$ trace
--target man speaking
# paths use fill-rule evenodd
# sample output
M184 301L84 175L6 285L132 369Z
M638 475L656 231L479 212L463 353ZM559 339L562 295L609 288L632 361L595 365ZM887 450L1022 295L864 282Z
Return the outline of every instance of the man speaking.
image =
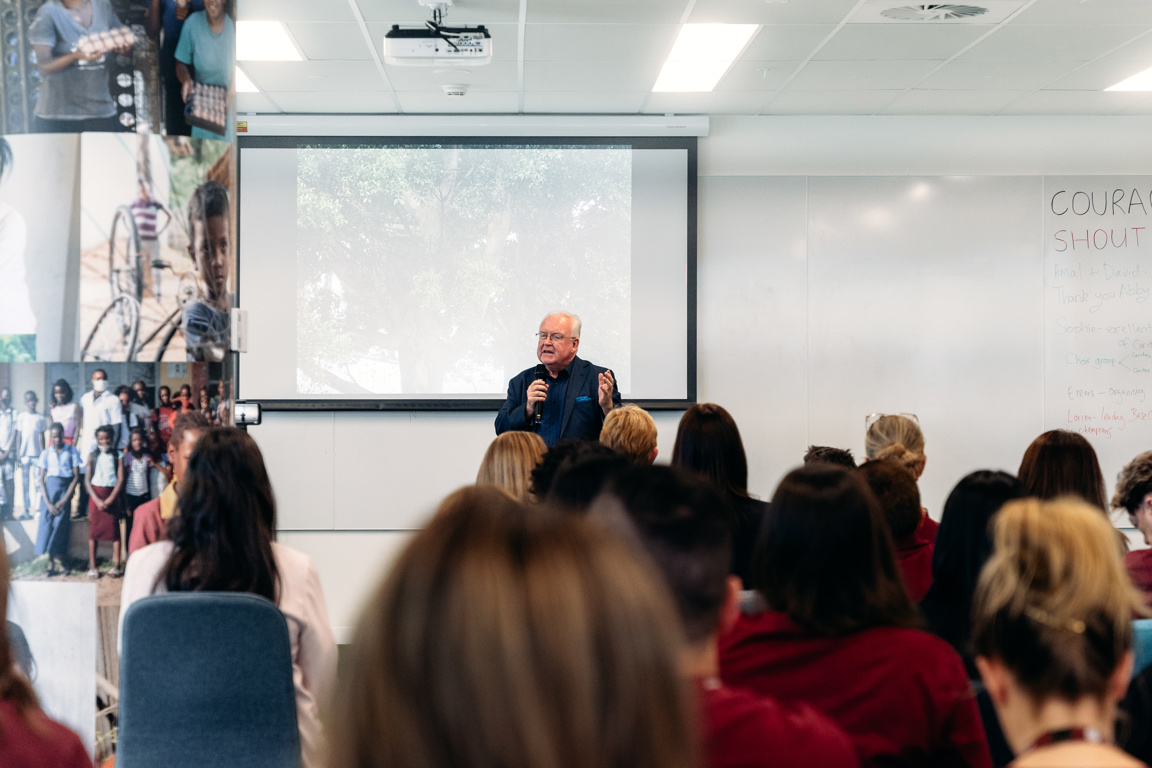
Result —
M564 312L555 312L546 317L539 327L537 353L541 365L527 369L510 379L507 400L496 417L495 428L497 434L512 430L537 430L549 448L563 439L598 440L605 415L621 402L621 398L611 371L594 365L577 357L582 321L575 315Z

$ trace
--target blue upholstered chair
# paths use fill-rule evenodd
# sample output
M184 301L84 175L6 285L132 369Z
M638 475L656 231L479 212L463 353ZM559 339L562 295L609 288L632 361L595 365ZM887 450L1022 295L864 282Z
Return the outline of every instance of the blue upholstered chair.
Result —
M1133 649L1135 657L1135 662L1133 670L1133 677L1152 663L1152 619L1142 619L1133 621Z
M116 768L205 768L209 766L243 766L247 768L299 768L300 750L288 628L283 614L268 600L251 594L202 592L155 595L132 603L124 617L120 674L120 698Z

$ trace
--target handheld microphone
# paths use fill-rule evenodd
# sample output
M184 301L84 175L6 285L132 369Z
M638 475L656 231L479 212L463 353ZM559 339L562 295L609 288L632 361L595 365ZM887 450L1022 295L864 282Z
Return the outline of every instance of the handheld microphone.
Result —
M542 403L538 401L534 404L533 411L533 422L534 426L540 426L542 418L541 408ZM542 364L538 364L535 368L535 380L544 380L547 375L547 368Z

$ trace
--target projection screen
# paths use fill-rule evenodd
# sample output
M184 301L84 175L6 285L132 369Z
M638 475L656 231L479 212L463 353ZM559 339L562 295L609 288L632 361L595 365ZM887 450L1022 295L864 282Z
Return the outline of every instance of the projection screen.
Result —
M612 369L624 399L651 407L681 408L695 401L696 138L492 139L240 137L239 304L248 314L247 352L239 355L239 396L280 409L499 408L511 376L536 364L536 331L545 314L559 309L583 319L579 356Z

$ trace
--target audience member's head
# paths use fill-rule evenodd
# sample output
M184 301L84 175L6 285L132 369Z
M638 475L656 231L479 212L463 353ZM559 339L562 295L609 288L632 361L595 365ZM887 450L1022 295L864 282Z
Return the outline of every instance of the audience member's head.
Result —
M7 609L9 594L10 571L8 558L4 547L0 547L0 701L12 702L20 712L37 705L37 700L31 684L22 674L11 644L7 627Z
M1116 489L1111 502L1112 507L1126 509L1132 522L1142 533L1146 543L1152 544L1152 451L1147 451L1137 456L1122 469L1118 475Z
M657 456L657 429L654 420L647 411L633 404L627 404L613 409L605 418L599 438L600 442L617 451L637 464L652 464Z
M1017 476L1031 495L1043 500L1048 500L1073 494L1102 510L1109 509L1104 479L1094 450L1088 440L1078 433L1065 430L1052 430L1042 434L1031 443L1024 454Z
M582 514L611 479L617 474L632 465L629 459L603 444L588 442L566 459L556 471L545 500L560 511L572 514Z
M692 406L685 413L680 421L674 446L671 464L702 476L722 492L736 496L747 496L747 459L738 428L732 416L721 406L709 402Z
M411 539L366 607L356 631L350 667L337 697L333 719L331 768L383 768L388 765L439 768L634 766L638 768L686 768L696 764L690 713L678 668L678 632L670 600L645 560L619 538L586 520L530 509L493 487L464 488L446 499L433 519Z
M1028 492L1016 477L1002 471L980 470L965 476L952 491L945 502L936 538L933 556L933 586L930 594L936 597L962 602L966 619L980 571L992 553L992 522L996 514L1006 502L1026 497Z
M1106 736L1111 734L1116 704L1127 688L1131 669L1132 617L1143 614L1143 599L1131 584L1124 569L1114 529L1098 510L1077 500L1042 501L1034 498L1009 502L999 511L994 524L994 551L979 579L973 612L973 642L979 668L1010 745L1018 754L1051 724L1035 723L1046 704L1057 701L1062 709L1088 717L1093 710L1099 717L1099 722L1060 722L1060 726L1098 727Z
M738 612L739 581L729 576L732 545L731 530L724 515L716 512L724 503L718 492L699 478L672 467L646 466L630 468L617 475L593 505L593 515L609 520L617 512L622 512L630 524L630 528L661 572L676 604L687 644L699 647L721 630L722 614L727 609L733 620Z
M195 410L181 413L174 421L169 442L167 449L175 480L180 481L183 477L190 458L200 437L213 427L202 413Z
M921 523L923 516L923 511L920 504L920 496L914 475L901 463L895 461L879 459L866 462L858 470L879 503L893 539L898 540L914 534Z
M857 465L850 449L843 449L827 446L819 446L811 445L803 457L803 463L808 464L816 462L828 463L855 469Z
M896 563L892 540L879 504L858 473L839 466L817 463L793 470L779 483L760 530L751 583L772 609L782 611L810 633L833 637L876 626L915 627L918 620Z
M169 591L218 591L249 592L277 601L278 574L271 546L275 530L275 499L260 450L253 439L243 430L231 426L204 430L196 444L181 480L179 511L169 522L169 536L174 546L168 561L158 576L157 584L164 583Z
M870 422L866 429L865 442L865 454L867 459L894 459L899 461L912 471L917 480L923 472L926 462L924 437L917 420L910 414L884 414L877 418L869 417Z
M602 444L588 441L563 440L548 449L531 474L531 493L537 500L544 500L550 492L553 484L561 469L589 459L616 456L616 452Z
M508 431L496 437L486 451L479 469L476 481L477 485L494 485L503 489L516 498L526 500L530 495L532 473L548 449L545 442L537 433L524 431Z

